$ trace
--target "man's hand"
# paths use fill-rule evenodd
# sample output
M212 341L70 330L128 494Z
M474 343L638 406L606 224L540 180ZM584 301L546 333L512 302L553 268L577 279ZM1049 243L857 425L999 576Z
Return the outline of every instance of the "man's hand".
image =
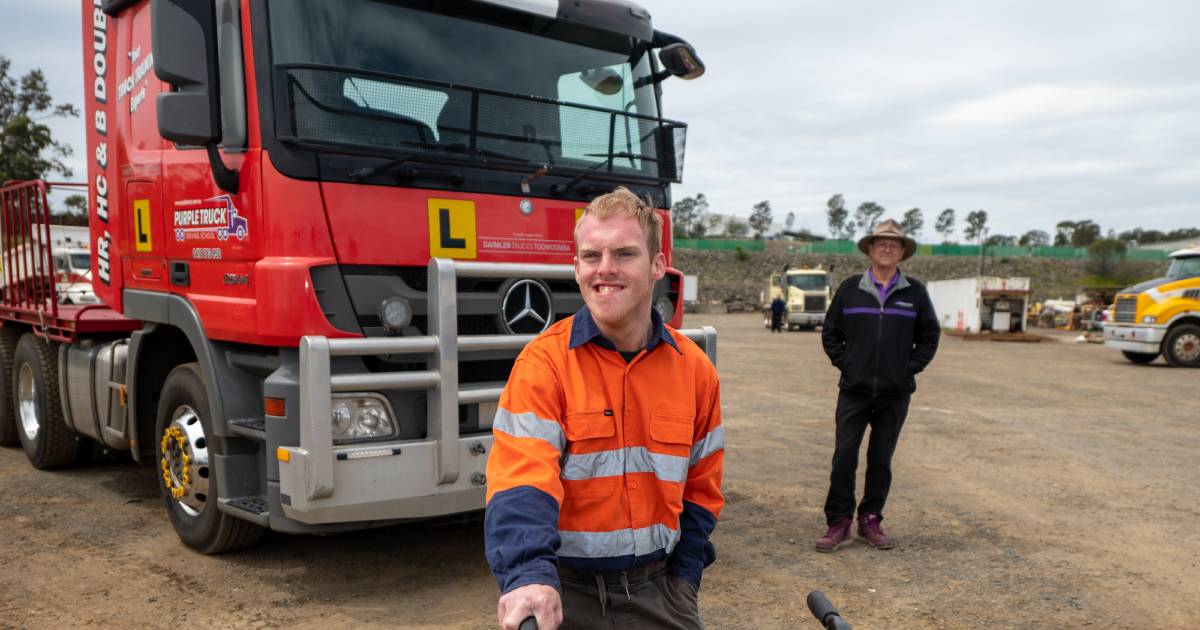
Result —
M517 630L520 623L531 615L535 616L539 630L556 630L563 620L563 615L560 594L552 587L540 584L530 584L513 590L501 596L498 602L498 619L502 630Z

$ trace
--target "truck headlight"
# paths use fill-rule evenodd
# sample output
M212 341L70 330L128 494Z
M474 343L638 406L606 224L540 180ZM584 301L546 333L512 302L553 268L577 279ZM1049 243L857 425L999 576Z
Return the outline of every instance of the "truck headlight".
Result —
M333 397L331 410L332 436L335 443L386 439L396 436L396 423L386 399L378 395L358 394L347 394Z
M1147 324L1151 324L1156 323L1156 316L1152 315L1147 315L1142 317L1142 323Z

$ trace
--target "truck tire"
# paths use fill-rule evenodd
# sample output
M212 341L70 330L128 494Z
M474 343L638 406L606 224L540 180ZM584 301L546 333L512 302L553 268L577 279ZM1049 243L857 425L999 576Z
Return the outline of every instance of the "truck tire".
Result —
M1126 359L1135 364L1146 364L1150 363L1160 355L1157 353L1144 353L1128 351L1123 350L1122 353Z
M10 376L15 410L15 418L20 441L31 464L37 469L53 469L75 463L79 444L74 433L64 421L58 383L57 359L58 355L57 344L40 338L31 333L26 333L19 340L14 355L12 372Z
M265 531L262 527L221 511L218 506L219 486L212 455L218 454L220 441L214 437L205 382L199 371L198 364L193 362L176 367L168 375L163 385L156 413L155 452L156 471L161 492L172 526L183 543L202 554L215 554L247 547L256 543Z
M1181 324L1170 330L1163 342L1163 354L1170 365L1177 367L1200 367L1200 326L1192 324Z
M12 372L14 355L19 338L18 332L11 327L0 327L0 446L16 446L20 444L20 439L18 434L16 410L14 405Z

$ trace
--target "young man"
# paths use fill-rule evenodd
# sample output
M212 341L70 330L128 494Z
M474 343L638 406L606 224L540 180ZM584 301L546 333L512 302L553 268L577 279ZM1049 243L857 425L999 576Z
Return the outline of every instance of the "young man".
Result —
M696 600L702 572L716 557L709 539L722 507L723 431L716 371L706 355L691 341L666 326L651 305L653 284L665 274L666 262L661 250L661 218L636 195L620 187L590 203L575 228L575 274L586 306L573 316L556 323L524 349L514 365L493 425L494 442L487 466L488 498L485 520L486 557L501 589L497 615L502 628L514 630L525 617L535 615L540 630L559 628L702 628Z
M916 241L904 235L898 223L889 218L875 227L873 233L860 240L857 247L871 258L867 272L847 278L839 287L830 304L823 327L822 340L826 354L841 373L836 414L836 443L825 513L829 531L815 543L818 551L831 553L850 538L855 505L854 491L859 449L868 424L871 428L867 454L866 480L862 502L858 506L858 535L876 549L892 549L893 541L881 530L882 513L891 483L891 461L916 383L914 376L926 367L936 352L941 328L923 284L902 274L897 264L915 254Z

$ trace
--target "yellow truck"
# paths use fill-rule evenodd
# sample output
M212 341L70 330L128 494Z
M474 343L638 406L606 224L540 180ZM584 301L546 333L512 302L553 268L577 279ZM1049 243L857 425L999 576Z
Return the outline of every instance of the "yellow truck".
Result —
M771 303L778 296L782 296L786 304L784 323L788 330L807 328L812 329L823 324L827 307L831 296L827 270L818 267L814 269L790 269L785 267L782 273L770 274L767 291L763 295L764 326L769 328L771 321Z
M1121 350L1127 359L1135 363L1150 363L1161 353L1170 365L1180 367L1200 367L1200 246L1176 251L1170 254L1171 261L1166 276L1145 282L1123 290L1116 296L1111 317L1104 327L1105 345Z

